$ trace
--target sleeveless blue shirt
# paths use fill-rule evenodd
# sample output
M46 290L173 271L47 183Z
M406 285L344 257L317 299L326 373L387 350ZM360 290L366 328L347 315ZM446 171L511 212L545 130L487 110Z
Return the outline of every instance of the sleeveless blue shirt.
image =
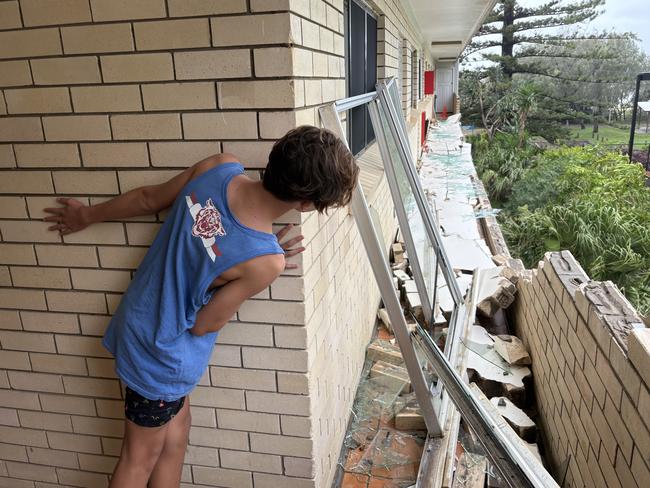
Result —
M241 224L229 209L227 201L227 187L232 178L243 173L245 169L238 163L224 163L206 171L188 182L178 195L168 215L133 278L106 330L102 344L115 356L115 371L125 384L146 398L170 401L187 395L200 380L207 366L218 332L195 336L190 332L200 308L209 301L216 289L209 290L211 283L226 270L240 263L258 256L284 253L274 235L252 229Z

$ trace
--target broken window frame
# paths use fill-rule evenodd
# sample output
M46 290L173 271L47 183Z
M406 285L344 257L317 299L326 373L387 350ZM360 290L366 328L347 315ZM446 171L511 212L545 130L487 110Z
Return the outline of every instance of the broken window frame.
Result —
M443 433L439 423L433 396L430 392L411 341L399 299L393 284L392 275L388 265L379 234L373 222L361 185L357 183L352 196L351 205L352 213L355 219L385 306L390 316L396 338L404 359L407 370L417 397L429 434L440 437ZM339 114L356 107L376 101L376 91L364 95L360 95L326 105L319 109L320 116L324 127L332 131L343 141L348 144ZM388 166L384 160L384 167Z
M448 338L445 344L444 354L452 364L456 364L459 353L462 331L461 323L464 316L468 313L463 302L462 294L450 261L445 251L439 225L432 213L426 198L417 173L416 165L409 147L409 139L405 121L396 102L400 99L399 90L394 78L378 83L377 100L392 122L389 126L394 140L399 144L400 162L393 161L387 166L386 174L393 196L397 210L404 207L396 182L395 170L392 166L399 164L404 168L423 222L429 242L435 253L435 278L431 299L420 287L425 281L416 282L422 303L430 304L429 310L434 310L437 304L437 278L440 270L444 277L454 304L449 323ZM444 425L448 409L448 399L446 395L441 394L440 422ZM404 235L410 260L414 252L415 247L412 240L408 240ZM423 274L419 262L412 266L414 277ZM401 230L409 227L409 221L405 218L399 221ZM433 323L434 315L427 315L425 310L426 325ZM436 392L444 391L439 380L436 385ZM381 156L386 162L390 156L387 152ZM371 119L374 112L371 107ZM376 119L373 124L379 123Z
M454 406L469 426L477 435L486 452L501 475L505 484L512 488L553 488L558 486L548 475L530 460L529 456L503 432L498 422L481 403L459 372L460 366L457 353L451 360L439 348L428 333L419 324L413 333L409 332L393 282L392 277L379 236L374 224L361 186L358 182L352 194L351 208L385 306L387 311L430 437L440 437L444 435L439 416L444 405L434 401L435 395L428 387L416 355L413 341L417 341L429 359ZM347 145L347 139L340 120L339 113L367 104L374 119L378 119L381 110L396 106L390 101L387 84L378 84L376 91L332 103L321 107L319 111L323 126L333 132ZM391 170L390 165L395 163L386 156L383 130L379 124L375 129L378 143L383 146L382 157L385 169ZM475 303L468 303L464 312L465 325L474 321ZM397 133L400 147L407 147L407 140L401 140L397 127L392 127L390 132ZM425 210L429 223L436 222L428 205ZM418 480L418 486L432 486L432 480ZM473 282L468 301L472 301L477 284ZM433 453L425 448L425 455L428 463ZM450 336L447 341L455 342L457 349L460 342ZM453 416L459 416L451 408ZM378 103L383 96L384 104ZM384 117L391 116L383 113Z

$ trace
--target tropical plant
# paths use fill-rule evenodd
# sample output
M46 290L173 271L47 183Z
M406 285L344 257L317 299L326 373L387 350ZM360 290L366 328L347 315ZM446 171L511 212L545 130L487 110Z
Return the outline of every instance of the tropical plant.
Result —
M515 184L519 179L523 177L527 169L533 165L535 156L538 150L532 146L519 147L519 135L511 133L498 133L491 141L486 137L475 138L470 141L473 145L474 164L493 205L500 206L509 198Z

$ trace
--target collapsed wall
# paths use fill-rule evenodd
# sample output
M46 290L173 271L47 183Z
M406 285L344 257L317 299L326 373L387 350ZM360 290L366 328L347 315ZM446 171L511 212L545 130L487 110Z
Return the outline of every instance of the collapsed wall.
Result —
M546 435L545 440L547 455L556 478L563 486L572 487L642 488L644 480L650 480L650 333L629 303L611 282L591 281L569 251L546 253L539 267L519 280L517 300L510 311L519 336L530 350L540 423Z

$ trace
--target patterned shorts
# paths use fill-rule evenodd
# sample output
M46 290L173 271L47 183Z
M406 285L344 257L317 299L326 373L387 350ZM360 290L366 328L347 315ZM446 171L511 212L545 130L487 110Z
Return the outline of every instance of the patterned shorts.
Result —
M180 411L184 404L185 397L173 401L153 400L147 399L131 389L127 385L125 395L125 415L127 419L142 427L160 427L168 422Z

